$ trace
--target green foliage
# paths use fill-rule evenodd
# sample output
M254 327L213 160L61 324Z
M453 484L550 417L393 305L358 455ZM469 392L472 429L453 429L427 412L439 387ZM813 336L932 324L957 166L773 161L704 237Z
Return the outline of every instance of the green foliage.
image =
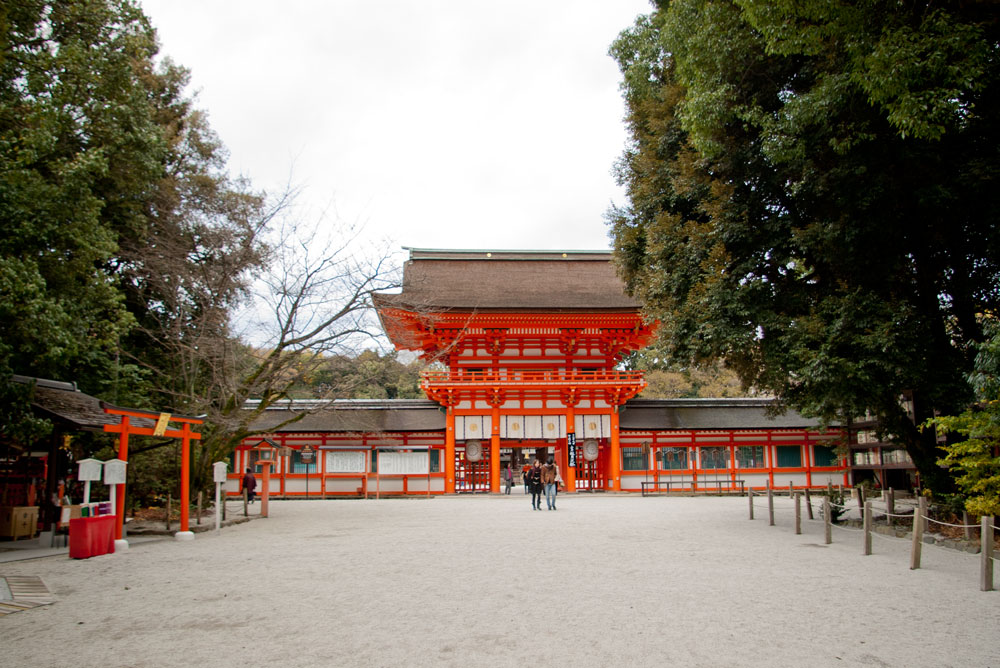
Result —
M400 362L396 352L381 354L375 350L365 350L355 355L336 355L326 358L316 366L306 379L298 393L304 398L319 398L332 397L359 399L392 399L425 398L420 386L420 372L424 365L419 359L406 363Z
M965 508L971 514L1000 516L1000 372L1000 323L991 319L985 328L991 337L978 346L975 369L971 377L980 403L958 415L937 417L927 421L925 426L935 428L940 433L962 436L963 440L942 446L945 456L939 460L940 464L949 468L956 476L956 484L965 497Z
M918 425L936 412L956 412L970 400L971 346L983 338L976 314L998 307L997 145L1000 26L986 8L975 3L938 8L878 1L861 3L677 0L664 3L621 35L610 50L621 67L631 141L616 168L630 204L609 211L616 260L629 292L643 302L648 314L661 320L660 341L671 363L685 367L723 358L747 386L772 393L787 405L830 422L871 411L910 452L927 485L944 490L949 483L937 465L933 434L922 434L898 405L904 391L912 392Z

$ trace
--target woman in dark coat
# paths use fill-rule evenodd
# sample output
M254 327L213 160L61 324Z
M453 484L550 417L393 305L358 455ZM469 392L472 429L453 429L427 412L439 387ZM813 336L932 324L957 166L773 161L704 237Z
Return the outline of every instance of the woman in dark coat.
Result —
M532 508L540 511L541 500L541 496L543 489L541 474L540 462L536 459L529 470L526 475L526 483L530 491L532 500Z

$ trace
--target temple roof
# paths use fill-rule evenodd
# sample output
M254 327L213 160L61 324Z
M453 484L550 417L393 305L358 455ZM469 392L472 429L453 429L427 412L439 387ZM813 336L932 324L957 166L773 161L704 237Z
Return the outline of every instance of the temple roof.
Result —
M397 308L427 312L440 311L537 311L553 313L568 312L638 312L639 304L624 293L624 284L616 274L608 251L466 250L409 249L411 258L405 263L402 293L395 294L380 293L374 296L377 308Z
M366 433L432 431L443 431L445 427L445 415L437 403L427 400L404 399L400 400L344 400L305 402L299 401L279 402L269 407L252 423L251 428L276 433L316 432L362 432ZM302 413L306 413L301 419L282 425ZM254 402L247 402L250 407Z
M655 430L778 429L820 428L822 424L819 420L804 417L792 409L774 414L776 403L774 399L760 398L692 398L688 399L632 399L626 403L620 419L620 430Z
M334 432L369 432L445 431L445 415L437 403L426 400L348 400L304 402L280 402L268 408L251 426L256 430L269 430L303 412L308 413L300 420L274 429L269 433ZM756 398L699 398L695 399L632 399L626 403L620 419L621 430L707 430L730 429L808 429L822 426L817 420L804 417L792 410L775 415L770 414L775 400Z
M105 406L114 406L78 390L75 383L71 383L46 379L14 375L12 381L33 386L31 401L32 410L36 416L49 419L65 431L89 431L102 432L105 425L118 425L121 421L121 416L107 414L104 410ZM143 418L132 418L132 424L149 428L155 425L155 420Z

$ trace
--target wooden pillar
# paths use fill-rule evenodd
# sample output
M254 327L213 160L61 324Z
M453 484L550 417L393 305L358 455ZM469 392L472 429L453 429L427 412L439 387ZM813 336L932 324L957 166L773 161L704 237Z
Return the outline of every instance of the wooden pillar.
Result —
M618 406L614 406L611 415L611 449L609 461L609 469L610 485L611 491L621 491L621 453L619 429L619 419Z
M117 485L116 496L116 505L117 515L115 525L115 540L123 540L123 532L125 509L125 497L126 485ZM130 420L129 416L122 416L121 423L121 430L119 434L119 440L118 459L128 461L129 432Z
M807 489L812 486L812 472L814 460L813 455L812 457L814 444L810 440L808 432L804 432L805 443L804 452L806 471L806 487Z
M499 404L493 406L491 420L490 467L490 489L491 493L500 493L500 415Z
M190 426L186 421L182 425L181 483L181 501L180 532L189 532L190 481Z
M993 528L994 516L983 516L981 519L981 532L980 536L981 546L981 558L980 591L991 591L994 587L994 574L993 557L994 551Z
M446 427L444 457L444 467L445 479L444 492L452 495L455 491L455 422L454 407L448 406L446 416Z

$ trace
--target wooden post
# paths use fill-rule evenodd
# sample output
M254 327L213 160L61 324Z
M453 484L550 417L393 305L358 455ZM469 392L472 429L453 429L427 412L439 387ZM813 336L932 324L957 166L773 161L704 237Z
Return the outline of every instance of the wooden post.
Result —
M924 513L926 506L926 498L921 496L918 500L918 505L914 510L912 533L911 558L910 567L911 570L920 569L922 546L923 532L925 521Z
M856 497L858 501L859 509L863 514L866 500L865 497L864 488L860 486L855 487L856 493Z
M196 519L196 525L201 525L202 504L203 496L203 492L199 491L197 496Z
M795 512L795 534L800 536L801 532L801 495L795 492L793 495L794 500Z
M805 500L807 511L807 516L809 520L814 520L813 507L812 509L811 501L810 492L808 488L806 488L805 493Z
M832 542L832 517L830 501L829 497L824 497L823 504L823 511L825 523L825 544L830 545Z
M827 490L827 496L831 498L832 498L833 490L832 480L828 479Z
M971 540L972 536L972 530L970 525L967 511L963 510L962 513L962 519L964 538L966 540Z
M243 500L244 516L247 517L248 515L248 492L245 486L242 493L243 495Z
M867 556L872 554L872 542L871 538L872 526L872 511L871 500L865 502L863 509L863 525L864 529L863 554Z
M166 530L170 532L171 526L172 499L171 494L168 493L166 511Z
M981 521L981 591L989 591L993 590L994 580L994 570L993 561L994 547L993 530L992 525L995 518L992 516L982 516Z
M789 481L789 496L790 498L794 496L795 492L794 491L794 485L793 481Z
M895 514L895 498L894 489L890 487L887 491L887 512L891 514ZM891 517L890 522L891 524Z
M749 519L754 520L753 493L752 489L748 489L749 511Z
M767 488L768 502L769 522L769 526L774 526L774 511L773 496L773 492L769 483Z

